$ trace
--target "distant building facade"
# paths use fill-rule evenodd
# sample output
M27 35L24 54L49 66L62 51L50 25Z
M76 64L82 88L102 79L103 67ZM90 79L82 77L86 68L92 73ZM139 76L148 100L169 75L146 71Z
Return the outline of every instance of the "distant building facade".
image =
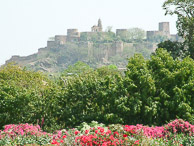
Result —
M176 34L170 34L170 26L169 22L160 22L159 25L159 27L157 31L147 31L146 33L146 37L148 41L152 41L154 39L161 37L163 37L164 40L166 40L179 41L181 38Z

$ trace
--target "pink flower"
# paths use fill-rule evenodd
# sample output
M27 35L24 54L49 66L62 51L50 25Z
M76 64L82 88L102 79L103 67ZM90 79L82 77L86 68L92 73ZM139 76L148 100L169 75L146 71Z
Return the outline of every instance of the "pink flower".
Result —
M134 142L134 144L138 144L139 146L139 140L138 140Z
M85 130L85 134L88 134L89 132L89 130Z
M62 143L65 141L61 140L59 141Z
M95 130L95 133L98 134L98 130Z
M75 131L75 135L77 135L79 132L80 131Z
M24 133L24 132L21 128L20 133L23 137Z
M104 132L104 128L101 128L100 131L102 134Z
M116 131L115 130L114 135L118 135L120 134Z
M57 140L52 140L54 141L50 144L59 145L61 144L56 141Z

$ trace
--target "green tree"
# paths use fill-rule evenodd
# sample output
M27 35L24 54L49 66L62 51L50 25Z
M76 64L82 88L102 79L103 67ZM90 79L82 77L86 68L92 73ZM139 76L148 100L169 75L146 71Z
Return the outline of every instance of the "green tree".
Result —
M28 123L39 124L47 129L48 128L55 127L57 123L55 119L57 118L58 114L57 98L58 92L61 88L55 84L50 80L46 76L39 72L32 72L18 66L9 64L9 65L2 67L0 71L0 108L1 106L0 115L0 128L7 124Z
M67 76L71 75L76 76L80 74L82 74L93 70L94 69L90 68L90 66L80 61L77 62L73 65L68 66L68 68L64 70L64 73L63 71L62 76Z
M111 26L107 26L106 31L107 32L112 32L112 28L114 27Z
M183 43L181 42L175 42L168 40L169 41L165 41L158 44L158 48L163 48L167 50L169 53L170 51L171 56L175 59L177 58L181 59L187 56L188 54L187 50L185 49L183 48L185 48Z
M129 40L143 41L141 40L145 39L145 34L146 34L144 30L139 28L131 28L129 29L128 30L128 36L127 36Z
M194 58L194 4L194 0L166 0L163 5L163 7L166 11L165 15L169 14L172 15L176 15L178 19L177 19L176 23L178 31L178 34L185 39L185 44L189 51L192 58Z
M116 36L123 41L128 42L134 42L132 41L138 42L136 41L140 42L138 41L143 41L144 38L145 40L145 31L143 29L137 28L131 28L126 31L118 34L120 35Z
M78 125L83 122L90 122L94 120L105 123L114 123L119 121L117 116L115 100L117 96L115 93L115 88L113 88L117 86L117 78L120 74L117 69L113 66L109 66L107 67L103 67L91 72L85 72L76 76L67 79L65 83L61 85L64 91L62 96L59 97L60 104L59 105L61 114L58 119L61 123L65 123L67 127L68 126L73 126Z
M172 120L178 117L188 120L192 122L194 117L194 112L192 109L194 108L193 99L191 95L193 92L193 86L192 88L194 73L194 62L191 58L187 57L182 60L174 60L170 54L167 51L160 48L161 49L157 49L156 53L152 55L150 60L146 60L140 55L136 55L128 60L129 61L123 84L127 92L121 96L123 99L123 103L122 100L118 101L118 107L121 111L123 108L124 121L133 123L137 122L147 124L162 124L167 121ZM134 121L130 119L135 119Z
M108 31L108 32L102 35L102 42L114 42L112 41L116 40L115 33L109 30Z

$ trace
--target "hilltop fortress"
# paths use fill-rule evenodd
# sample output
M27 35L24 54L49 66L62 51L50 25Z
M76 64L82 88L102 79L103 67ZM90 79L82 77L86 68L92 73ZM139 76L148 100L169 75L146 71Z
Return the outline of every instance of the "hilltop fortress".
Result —
M113 41L109 42L108 41L104 41L104 37L108 36L110 34L107 32L103 32L103 29L101 20L99 18L98 23L98 25L95 25L91 27L91 31L89 32L79 32L78 29L67 29L67 35L57 35L52 39L47 41L47 48L52 48L58 46L58 47L61 46L65 45L69 43L73 43L79 45L80 47L84 47L89 49L93 48L94 43L95 44L99 44L99 46L97 46L103 50L101 53L102 57L104 53L104 57L101 58L109 59L108 58L108 56L123 52L123 42L118 40ZM89 54L87 55L94 55L96 54L91 54L91 51L88 51ZM95 39L97 40L94 40Z
M91 41L92 34L93 35L101 33L101 35L104 35L109 32L103 32L102 23L100 19L98 21L98 25L95 25L91 27L91 31L89 32L79 32L78 29L67 29L67 35L56 35L53 40L51 40L47 41L47 47L51 47L57 45L62 45L67 43L68 42L76 42ZM170 29L169 22L160 22L159 25L159 29L156 31L147 31L146 34L146 39L147 41L151 41L155 38L161 36L159 37L164 37L167 39L174 40L172 41L177 41L180 39L178 35L176 34L170 34ZM116 29L116 36L121 36L119 35L127 34L128 30L129 29ZM87 39L83 40L81 37L82 33L84 35L86 35Z
M159 23L159 27L158 31L146 31L146 38L140 41L135 40L127 41L121 39L122 36L124 39L128 32L128 29L116 29L116 33L109 31L103 31L102 21L99 18L98 24L91 27L91 31L87 32L79 32L78 29L67 29L67 35L56 35L52 38L47 41L47 46L44 48L40 48L37 53L24 57L17 56L13 56L10 60L6 61L6 63L15 62L21 65L26 66L26 65L32 68L36 67L35 71L36 70L41 70L51 72L53 72L53 66L58 66L59 64L61 68L65 68L69 65L75 63L75 62L70 59L75 56L75 53L73 57L71 53L69 57L67 56L64 57L65 50L72 50L76 48L80 48L76 55L80 55L82 54L78 54L83 50L87 50L85 54L85 58L95 58L96 61L104 64L108 64L111 57L118 55L122 58L127 57L124 50L128 50L128 52L131 52L130 49L133 50L145 48L153 52L157 48L157 44L159 43L162 38L163 41L169 39L174 41L178 41L179 39L178 35L174 35L170 34L169 22L163 22ZM82 60L83 61L88 62L87 59ZM58 55L51 56L55 54ZM74 60L78 60L79 58Z
M94 44L92 38L93 38L99 34L102 38L98 38L97 42L99 42L103 40L103 36L107 36L109 32L105 32L103 31L102 22L99 18L98 23L98 24L91 27L91 31L89 32L79 32L78 29L67 29L67 35L57 35L52 39L47 41L47 48L51 48L69 43L76 43L80 45L78 46L83 46L89 48L91 48ZM157 47L155 42L151 45L149 42L154 41L157 39L161 39L162 36L164 40L168 40L169 39L174 41L178 41L179 39L178 35L174 35L170 34L170 29L169 22L160 22L159 25L159 30L157 31L147 31L146 34L146 38L144 41L144 45L153 51L155 51L156 47ZM102 59L108 60L108 56L116 55L118 53L122 53L125 46L133 46L137 45L136 43L132 43L124 42L120 40L115 40L110 42L106 41L99 43L102 44L98 47L104 48L104 52L101 54L104 54L104 58L102 55ZM128 29L116 29L116 37L123 36L128 33Z

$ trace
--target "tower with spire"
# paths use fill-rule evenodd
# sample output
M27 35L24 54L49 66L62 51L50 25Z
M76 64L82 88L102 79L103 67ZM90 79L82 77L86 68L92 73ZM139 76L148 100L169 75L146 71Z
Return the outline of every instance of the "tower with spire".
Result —
M102 31L102 22L100 18L99 17L98 23L99 31Z
M102 27L102 23L101 19L98 19L98 25L96 26L97 25L92 26L91 31L94 32L102 32L103 28Z

